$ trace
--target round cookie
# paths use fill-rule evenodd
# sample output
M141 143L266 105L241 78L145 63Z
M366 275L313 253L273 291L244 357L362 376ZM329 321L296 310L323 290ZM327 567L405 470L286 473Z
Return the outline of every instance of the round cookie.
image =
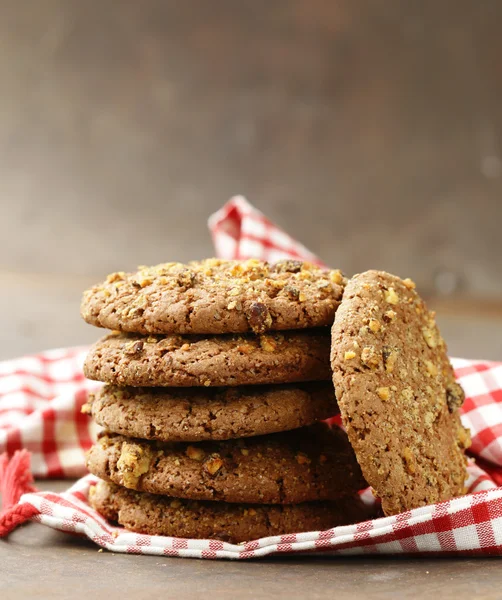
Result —
M348 283L332 329L332 355L333 380L344 425L366 479L381 499L384 512L389 515L448 499L465 493L466 472L464 450L469 444L469 433L461 425L458 410L463 400L463 390L455 381L453 370L447 356L446 346L438 331L433 312L429 312L411 280L402 280L385 272L369 271L355 277Z
M96 343L91 349L85 361L84 372L88 378L122 386L171 386L180 387L203 386L229 386L284 383L303 381L327 381L332 378L329 362L330 343L329 328L315 330L272 333L260 335L183 336L177 335L144 337L138 334L111 334Z
M261 333L271 330L281 330L331 326L346 280L339 270L328 271L306 262L291 260L284 260L272 265L260 260L233 261L212 259L186 264L166 263L151 267L142 267L135 273L115 273L108 276L107 280L84 293L81 308L82 317L90 324L110 329L147 334L215 334L248 332Z
M100 480L90 491L89 498L91 506L109 520L118 523L129 530L144 534L196 539L216 539L236 544L264 537L311 531L322 531L341 525L353 524L367 519L367 512L358 497L348 497L332 502L317 502L292 505L245 505L220 502L202 502L182 500L145 493L135 492Z
M123 388L107 385L94 394L90 394L88 403L83 407L83 412L90 414L97 423L109 431L131 437L169 442L188 442L208 440L222 440L268 434L299 428L333 416L338 413L332 382L313 382L307 383L227 388Z
M228 502L284 504L334 499L357 491L365 486L360 469L344 432L340 429L331 430L320 422L312 427L289 432L251 438L194 444L169 444L128 438L111 434L105 435L88 451L87 464L90 471L100 478L135 490L197 500L215 500Z

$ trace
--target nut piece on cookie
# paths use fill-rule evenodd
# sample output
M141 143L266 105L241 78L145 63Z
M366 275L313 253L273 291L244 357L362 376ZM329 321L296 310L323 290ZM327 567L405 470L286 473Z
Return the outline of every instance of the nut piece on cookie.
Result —
M153 455L149 447L127 442L123 442L121 450L120 457L117 463L117 467L122 476L123 482L126 487L135 488L141 476L148 472L153 459Z

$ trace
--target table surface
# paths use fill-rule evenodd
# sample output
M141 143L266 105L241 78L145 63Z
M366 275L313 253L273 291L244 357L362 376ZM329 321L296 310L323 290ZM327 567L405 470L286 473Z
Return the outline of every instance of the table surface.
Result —
M106 595L107 600L134 596L136 600L154 597L161 594L163 598L202 598L215 597L221 600L272 598L309 599L334 598L341 600L346 598L401 599L426 597L435 594L443 600L464 598L493 599L501 597L502 573L498 559L412 559L368 556L347 558L333 557L271 558L244 562L228 561L210 561L149 556L123 555L100 551L90 541L52 530L41 525L31 523L14 531L7 540L0 540L0 586L2 599L61 598L87 599L93 594ZM68 482L41 482L40 488L60 490L68 486Z

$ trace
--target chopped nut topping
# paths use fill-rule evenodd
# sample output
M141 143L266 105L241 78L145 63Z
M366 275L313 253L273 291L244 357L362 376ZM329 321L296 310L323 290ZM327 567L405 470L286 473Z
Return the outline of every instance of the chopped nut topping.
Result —
M409 289L415 289L416 287L416 283L415 285L414 281L409 278L407 278L403 280L403 284Z
M415 464L415 459L412 451L409 447L405 447L403 450L403 456L405 463L406 468L410 474L411 474L415 473L416 469Z
M407 387L402 390L401 395L404 400L409 404L413 402L414 400L414 395L413 391L411 387Z
M260 335L260 342L261 348L267 352L273 353L277 348L277 345L273 337L269 336L262 335L261 337Z
M370 368L374 369L378 367L380 363L380 361L374 346L367 346L362 349L361 355L361 362L366 366Z
M469 430L460 425L458 429L458 433L457 438L459 447L463 449L469 448L471 444L471 441L470 434Z
M204 463L203 467L210 475L214 475L220 470L223 465L223 461L219 455L215 453L210 456Z
M203 382L203 384L206 388L207 387L211 386L211 381L212 380L208 379Z
M272 269L279 273L297 273L301 271L303 266L303 262L298 260L290 260L287 259L279 261L273 265Z
M188 351L190 349L190 345L189 343L185 343L181 346L180 350L184 351Z
M153 280L149 277L145 277L140 279L136 282L140 285L141 288L147 287L147 286L152 284Z
M191 269L184 268L178 273L177 280L178 285L182 288L186 289L191 288L194 284L196 279L196 275Z
M124 348L124 353L128 355L134 355L139 353L143 351L144 346L144 342L142 341L133 341L127 343Z
M247 456L249 455L249 450L246 448L241 448L240 451L242 455Z
M425 361L427 371L430 376L434 377L438 375L438 370L435 364L428 360Z
M305 280L311 280L313 279L313 275L311 271L303 269L300 272L294 276L298 279Z
M398 304L399 300L399 298L393 287L391 287L387 290L384 290L384 296L387 303L394 305Z
M253 302L249 307L246 314L249 325L254 333L262 333L270 329L272 322L272 318L268 309L262 302Z
M381 324L378 320L374 319L370 319L369 323L368 325L370 330L375 333L379 332L381 328Z
M386 371L392 373L394 369L398 356L398 349L386 346L384 346L383 351L383 359Z
M462 388L458 383L454 382L447 387L446 392L446 398L449 411L451 413L462 406L465 396L464 392Z
M248 508L248 515L250 516L254 516L258 513L257 512L254 508L250 508L249 510Z
M254 348L249 344L242 344L238 346L237 345L237 350L242 353L248 355L253 352Z
M288 296L290 299L295 300L299 300L300 293L299 289L292 286L288 285L284 287L284 291Z
M230 310L236 309L237 303L236 301L232 301L227 305L227 309Z
M121 449L121 453L117 463L117 467L122 477L123 485L129 488L135 488L141 476L148 472L153 456L149 447L143 447L133 443L123 442Z
M307 298L305 294L302 292L301 291L298 297L299 302L305 302Z
M296 461L301 465L306 464L310 464L311 461L307 455L301 452L299 452L296 456Z
M383 316L383 320L387 323L391 322L392 321L396 318L397 314L395 311L391 310L387 311L386 311Z
M381 400L385 401L389 400L390 396L390 391L388 387L379 387L381 388L377 388L377 393Z
M123 281L125 277L125 273L123 272L117 272L115 273L109 274L107 277L107 282L109 283L113 283L119 281Z
M331 271L330 272L330 281L335 284L341 285L343 283L344 279L342 272L339 270L333 270Z
M329 292L332 288L330 282L323 280L321 280L317 282L316 285L319 290L323 292Z
M174 509L180 508L182 506L182 502L178 499L175 499L170 502L170 507Z
M425 327L423 328L422 329L422 333L425 340L430 349L436 348L437 344L436 334L434 330L426 327Z
M356 357L356 353L353 351L346 351L344 354L344 360L350 360Z
M91 405L90 403L86 403L82 405L81 409L81 413L84 414L90 415L92 411L91 410Z
M229 295L232 296L238 296L241 292L240 288L236 287L234 287L229 291Z
M189 458L200 462L204 459L205 455L205 453L203 449L199 447L189 445L186 450L186 454Z

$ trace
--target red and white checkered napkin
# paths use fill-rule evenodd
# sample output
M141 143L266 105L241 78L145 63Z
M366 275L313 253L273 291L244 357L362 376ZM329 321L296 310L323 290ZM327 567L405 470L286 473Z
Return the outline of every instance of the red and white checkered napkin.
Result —
M457 377L467 395L461 420L471 429L473 441L471 450L478 464L469 464L469 495L446 502L417 509L399 515L324 531L270 537L235 545L213 540L195 540L135 534L111 525L88 506L87 492L97 479L89 475L83 477L66 492L59 494L44 492L23 494L18 504L6 510L0 518L0 538L28 518L56 529L82 534L111 551L185 557L242 559L276 554L303 553L352 554L419 553L460 554L502 554L502 486L502 451L502 363L454 359ZM6 452L10 455L24 447L31 452L33 474L39 477L73 477L85 473L84 454L91 444L93 424L80 411L89 390L97 385L85 380L81 371L85 349L65 349L0 363L0 454ZM319 261L309 252L272 224L241 197L235 197L209 220L218 255L229 257L278 259L292 257ZM0 456L0 479L5 487L14 477ZM371 494L365 492L364 497L371 500Z

